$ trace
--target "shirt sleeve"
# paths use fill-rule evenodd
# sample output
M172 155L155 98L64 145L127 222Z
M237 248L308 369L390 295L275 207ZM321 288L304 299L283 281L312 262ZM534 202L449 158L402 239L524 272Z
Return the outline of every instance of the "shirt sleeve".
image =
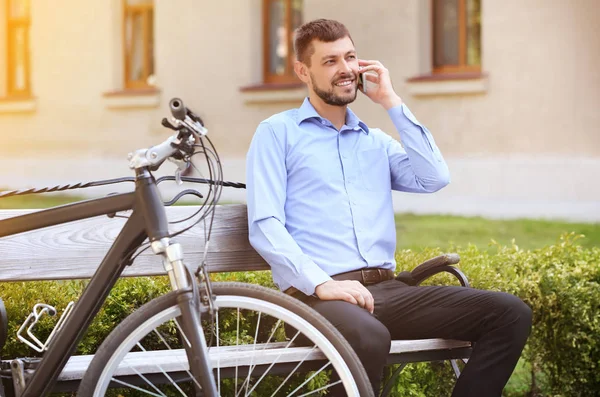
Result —
M264 122L259 125L251 143L247 156L246 173L247 203L250 244L265 260L271 266L273 274L308 295L313 294L317 286L332 279L328 274L317 265L312 259L305 255L285 227L285 210L287 175L284 146L277 137L273 128L268 122Z
M398 132L403 145L390 137L387 146L388 156L390 163L392 190L420 193L431 193L439 190L447 185L450 181L449 170L430 132L421 124L417 120L405 104L388 109L388 113Z

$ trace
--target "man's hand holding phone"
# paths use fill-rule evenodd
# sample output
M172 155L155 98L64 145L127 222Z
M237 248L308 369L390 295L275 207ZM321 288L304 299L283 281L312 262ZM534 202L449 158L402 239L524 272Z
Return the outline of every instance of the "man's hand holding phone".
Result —
M387 110L398 105L402 104L402 100L394 91L388 69L383 66L379 61L371 60L359 60L359 78L361 81L361 91L374 102L380 104Z

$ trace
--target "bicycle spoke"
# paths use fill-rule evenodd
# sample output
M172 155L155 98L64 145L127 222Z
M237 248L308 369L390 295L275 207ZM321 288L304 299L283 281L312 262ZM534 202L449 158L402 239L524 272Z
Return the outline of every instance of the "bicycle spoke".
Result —
M219 397L221 394L221 390L220 383L221 375L220 358L220 354L217 354L217 390ZM216 310L216 331L217 335L216 337L217 351L220 345L219 340L220 342L219 334L220 336L219 329L219 310Z
M252 388L249 393L253 393L251 392L259 385L262 380L275 365L276 365L283 354L283 348L279 355L275 358L271 364L265 371ZM276 331L276 327L281 323L281 320L279 320L276 325L276 326L268 340L267 343L269 343L272 337ZM299 332L297 332L295 336L288 343L285 347L286 350L292 343L299 334ZM305 360L307 356L305 356L305 357L300 363L300 364ZM307 355L311 353L314 348L307 354ZM265 349L264 347L263 350Z
M159 396L166 397L155 385L136 369L132 366L129 366L129 368L131 368L135 374L139 376L145 383L151 387L161 395ZM127 364L126 360L124 358L123 364Z
M175 323L185 342L187 346L191 348L191 344L188 339L179 323L180 322L176 319L175 318Z
M271 369L277 362L281 356L282 356L283 352L281 352L274 361L265 371L250 391L247 391L246 395L251 394L252 392L258 385ZM260 351L265 351L268 345L271 341L277 330L279 326L283 321L279 319L272 329L272 331L267 341L264 346ZM285 347L287 349L299 334L300 333L296 333L296 335L288 343ZM253 371L256 366L251 364L249 367L249 375ZM249 385L249 379L247 378L242 385L243 388L245 385ZM236 397L237 395L237 361L236 363ZM236 345L237 347L237 340Z
M306 384L326 368L331 365L331 362L329 362L326 364L317 371L307 379L293 391L288 395L288 397L292 396Z
M236 348L240 347L239 346L239 337L240 317L240 310L238 306L237 311L237 319L236 340ZM235 390L234 395L237 396L238 390L238 358L236 355L235 376Z
M341 380L338 380L337 382L323 386L313 391L303 394L297 397L304 397L318 392L332 387L336 385L341 383Z
M248 390L246 396L253 391L256 387L268 373L268 372L276 363L279 359L283 353L282 351L277 357L275 361L271 364L248 393ZM268 345L271 341L277 330L282 321L278 319L278 321L272 329L272 331L267 341L261 351L265 351ZM251 363L249 367L249 375L251 374L256 366ZM291 341L289 341L285 348L288 348L297 336L298 332ZM247 380L249 386L249 379L246 379L243 385L246 385ZM255 337L255 346L256 344L256 335ZM236 375L237 377L237 372Z
M293 375L299 367L303 364L306 359L317 347L316 345L315 345L295 367L281 383L278 388L277 388L270 397L274 397L278 391L282 388ZM295 338L299 333L298 331L294 337Z
M249 368L248 374L246 379L242 385L242 389L243 388L245 387L246 391L246 397L248 394L248 387L250 383L250 380L252 372L254 368L253 365L254 359L254 355L253 353ZM260 323L262 312L258 312L258 317L256 329L255 333L254 338L252 353L256 352L256 343L258 336L258 334ZM236 394L236 397L238 397L238 394Z
M186 395L177 384L159 364L155 364L156 368L158 368L174 387L185 397L187 397ZM146 381L148 382L145 377L138 372L135 368L132 368L136 373ZM148 351L138 342L136 345L145 352Z
M143 389L130 383L119 380L114 377L110 380L114 382L141 392L145 393L145 394L157 397L164 397L165 395L161 393L162 394L156 394L149 391L145 389Z
M281 320L278 320L278 321L273 328L271 333L263 348L259 351L264 351L266 350L268 345L271 341L274 335L277 330L277 328L281 322ZM264 375L259 379L258 383L263 378L273 365L274 363L266 370L266 371ZM250 371L253 371L256 366L251 364ZM292 342L293 341L289 341L285 348L288 348ZM283 353L279 353L281 354L276 358L279 359Z
M157 329L154 329L154 334L155 332L168 349L169 350L173 350L166 340L164 338ZM190 377L195 384L200 388L201 388L200 384L192 374L190 370L189 369L185 371Z

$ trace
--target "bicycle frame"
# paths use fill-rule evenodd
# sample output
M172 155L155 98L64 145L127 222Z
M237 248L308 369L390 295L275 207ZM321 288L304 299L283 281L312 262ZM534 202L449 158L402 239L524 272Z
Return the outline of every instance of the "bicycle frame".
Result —
M132 255L147 237L152 242L158 242L169 237L168 224L164 207L154 179L147 168L136 169L136 187L134 192L116 195L69 204L7 219L0 221L0 237L7 236L51 226L132 209L132 213L74 307L73 311L61 329L55 336L23 392L22 396L31 397L43 396L52 390L60 373L93 319L100 309L114 285L126 267L133 263ZM187 349L191 370L207 395L213 395L216 391L203 334L200 329L199 303L191 289L181 289L179 302L182 311L181 326L192 347Z

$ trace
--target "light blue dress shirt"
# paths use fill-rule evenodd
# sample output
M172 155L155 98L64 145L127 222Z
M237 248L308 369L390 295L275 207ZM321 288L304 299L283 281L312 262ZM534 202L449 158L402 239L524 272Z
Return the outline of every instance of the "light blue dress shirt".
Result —
M264 121L258 126L247 155L247 201L250 243L271 267L274 281L282 291L292 286L309 295L313 294L316 286L331 279L331 275L363 268L378 267L395 270L396 233L391 190L411 192L434 192L449 184L448 168L430 132L420 124L404 104L390 109L388 113L398 131L403 145L378 129L367 127L348 107L345 125L338 131L329 120L320 117L307 97L301 107L277 114Z

